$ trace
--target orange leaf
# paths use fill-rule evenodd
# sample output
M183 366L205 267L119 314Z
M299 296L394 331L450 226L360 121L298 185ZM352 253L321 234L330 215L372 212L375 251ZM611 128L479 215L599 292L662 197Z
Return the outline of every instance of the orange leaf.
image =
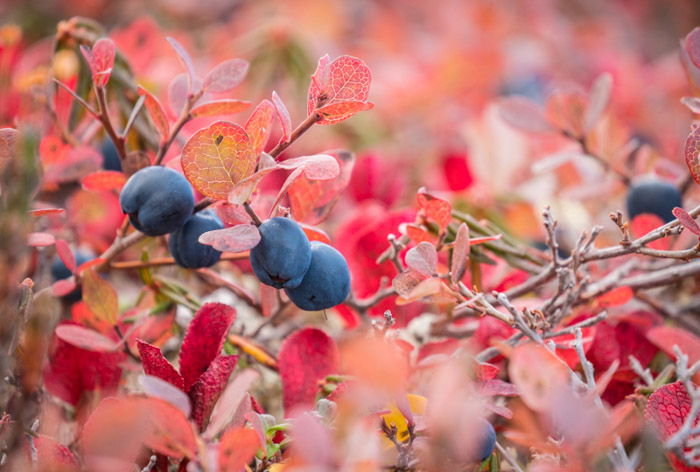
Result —
M161 136L161 140L165 140L169 135L169 123L163 107L157 98L141 86L138 86L137 90L139 95L142 95L146 97L144 104L152 120L154 125Z
M245 130L250 138L254 152L258 156L265 148L271 134L273 121L275 112L275 107L270 101L265 99L256 107L245 125Z
M247 109L251 106L251 102L243 100L227 99L210 101L197 106L190 112L193 117L214 116L235 114Z
M256 432L251 429L240 427L230 429L224 433L219 444L218 453L219 472L237 472L243 469L254 456L261 445Z
M374 104L370 102L350 101L344 101L320 107L317 111L324 118L317 122L317 124L322 125L327 125L334 124L349 118L360 111L366 111L373 108Z
M89 174L82 178L81 183L82 187L86 190L93 191L121 190L127 179L126 175L121 172L113 171L97 171Z
M224 121L218 121L194 134L183 148L181 162L184 174L193 186L203 195L216 199L225 200L238 182L249 176L254 172L257 160L250 139L243 128L235 124Z
M30 210L28 213L34 216L40 216L58 214L64 213L66 211L62 208L42 208L38 209Z
M445 230L451 220L451 212L452 208L450 203L446 200L436 197L430 194L422 187L417 194L417 202L419 210L424 217L437 223L441 230Z
M83 271L82 277L83 299L88 308L101 320L112 324L116 323L119 311L117 294L115 290L111 285L92 270Z
M512 383L516 385L523 401L534 411L546 411L552 404L554 399L567 384L569 375L566 365L552 353L540 344L529 343L516 346L510 354L510 363L508 367L509 377Z
M614 307L623 305L632 299L634 295L633 290L627 286L622 286L614 289L597 298L596 300L599 306L604 307Z

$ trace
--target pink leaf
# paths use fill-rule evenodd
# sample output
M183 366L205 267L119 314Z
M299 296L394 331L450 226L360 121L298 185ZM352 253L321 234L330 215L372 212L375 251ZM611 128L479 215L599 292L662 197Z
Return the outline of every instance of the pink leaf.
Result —
M321 93L322 89L328 81L328 77L330 61L330 55L326 54L319 59L316 70L312 76L308 92L307 109L307 115L311 115L317 106L317 100Z
M188 418L191 412L191 403L189 398L181 389L176 387L171 383L158 377L149 375L143 375L139 377L139 383L143 391L146 395L164 400L176 407Z
M346 101L367 102L371 80L371 71L362 60L352 56L341 56L330 63L326 69L319 60L319 66L323 70L315 72L309 91L309 104L310 108L309 115L314 110L324 106ZM318 72L325 77L316 77Z
M274 105L282 130L283 134L282 139L281 137L282 142L288 142L290 140L292 129L292 124L290 115L288 110L284 103L276 92L277 91L272 91L272 101Z
M78 325L64 324L57 327L55 331L57 337L72 345L85 350L99 352L113 352L117 350L119 346L116 342L104 336L96 331Z
M227 99L220 100L216 100L203 103L193 108L190 113L191 113L192 117L217 116L236 114L245 110L251 106L251 102L243 100Z
M52 290L52 294L57 297L62 297L67 295L77 288L76 281L72 278L67 279L62 279L55 282L51 285Z
M695 27L685 38L685 49L690 59L695 66L695 67L700 68L700 27Z
M246 132L250 138L255 154L257 155L264 151L272 131L272 126L274 115L276 108L269 100L263 100L257 106L244 126Z
M700 237L700 228L692 216L687 213L683 208L675 207L672 211L673 215L678 219L683 227L691 232L695 235Z
M160 349L141 340L137 340L137 345L145 374L159 378L184 391L184 381L182 377L172 365L163 355Z
M542 107L528 99L523 97L514 96L503 98L498 101L498 109L500 117L508 124L513 127L522 131L534 133L552 133L556 132L556 128L549 122Z
M275 210L282 199L290 187L294 182L298 178L305 172L303 166L294 169L288 176L279 190L275 200L272 205L270 211L271 216Z
M188 74L189 86L190 91L194 92L197 91L197 86L198 78L191 58L181 44L171 37L167 37L166 39L177 55L181 63L186 69Z
M202 244L209 245L222 252L242 252L253 248L260 242L260 234L256 226L249 224L240 224L235 226L228 228L206 232L201 235L198 241Z
M204 80L203 88L210 92L219 93L228 91L239 85L244 79L247 73L249 66L248 61L241 59L230 59L219 64L209 71Z
M684 153L686 163L692 177L696 183L700 184L700 125L696 123L692 125L690 133L686 139Z
M405 257L406 263L409 267L427 276L433 276L437 270L437 252L435 246L427 242L421 242L407 252Z
M184 390L187 391L208 368L210 364L220 353L227 333L235 318L236 312L234 308L220 303L207 303L200 308L195 315L185 335L180 353L180 369L184 382Z
M397 275L392 282L392 286L397 293L402 297L407 298L416 287L428 277L424 274L413 269L409 269Z
M280 375L282 380L284 409L288 414L295 406L311 406L318 391L318 382L328 375L337 371L338 365L338 350L333 339L324 332L315 328L303 328L290 336L284 341L280 349L278 360Z
M170 83L168 89L168 101L171 111L176 115L180 114L183 109L187 99L188 89L188 75L183 73L176 76Z
M470 250L469 229L465 223L461 223L457 232L452 253L451 266L451 279L452 283L456 283L461 280L466 269L467 260L469 256Z
M277 164L279 168L288 169L294 169L302 167L306 178L313 180L324 180L336 178L340 173L340 167L337 160L334 157L327 154L318 154L316 155L306 156L289 159Z
M99 87L103 87L108 83L114 64L116 49L114 42L108 38L101 38L96 41L91 50L85 46L81 46L81 52L87 61L91 71L94 84Z
M209 424L204 434L204 438L215 438L232 420L241 403L245 399L252 384L259 376L258 372L252 369L248 369L239 372L227 386L215 404L212 411Z
M588 103L584 117L584 131L590 131L597 123L607 108L610 101L613 83L612 77L609 73L605 73L597 77L591 89L589 97Z
M688 356L689 366L700 360L700 338L693 334L681 328L666 326L655 326L647 331L646 336L649 341L663 351L667 355L673 359L677 358L673 348L676 344L683 353Z
M236 365L238 358L237 356L219 356L213 360L207 369L192 386L189 393L193 406L192 418L201 431L205 428L209 421L209 418L214 406L227 384L228 380Z
M661 387L649 396L647 405L645 415L654 424L663 440L667 440L680 429L691 409L691 400L689 395L682 382L678 381Z
M45 247L53 245L55 242L55 238L52 234L40 232L34 232L28 234L28 245L32 247Z

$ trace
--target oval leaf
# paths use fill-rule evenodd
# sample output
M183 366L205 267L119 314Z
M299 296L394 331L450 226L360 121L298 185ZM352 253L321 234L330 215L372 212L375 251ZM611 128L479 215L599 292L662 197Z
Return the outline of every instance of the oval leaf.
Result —
M194 134L183 148L181 162L184 174L193 186L203 195L216 199L225 200L236 184L253 173L256 165L256 156L253 150L251 142L243 128L230 122L218 121Z
M118 300L116 291L108 282L98 275L92 270L85 270L82 275L83 300L87 306L100 320L113 325L116 322L118 314Z
M421 242L407 252L405 257L406 263L409 267L427 276L433 276L437 269L437 252L435 246L427 242Z
M250 249L256 246L260 240L260 234L256 226L251 224L241 224L228 228L206 232L199 236L198 241L202 244L211 246L220 251L225 252L242 252Z
M287 142L290 140L292 131L292 124L290 115L288 110L284 103L276 92L277 91L272 91L272 100L278 118L282 129L283 134L281 140L283 142Z
M181 44L171 37L167 37L166 39L177 55L182 65L186 68L190 87L189 86L190 91L196 91L199 80L198 78L191 58Z
M148 375L141 375L139 378L139 383L144 393L150 397L159 398L178 408L188 418L191 412L191 405L189 397L180 389L176 387L169 382L157 377Z
M370 102L348 101L340 102L326 105L317 109L317 113L321 115L323 118L316 123L320 125L329 125L337 123L349 118L361 111L366 111L373 108L374 104Z
M592 129L599 120L607 108L610 100L613 83L612 75L608 73L604 73L597 78L592 86L586 111L584 117L584 131L588 131Z
M45 247L53 245L55 242L55 238L52 234L41 232L35 232L27 234L27 241L29 246L34 247Z
M507 124L522 131L534 133L551 133L556 132L556 128L548 120L542 107L528 99L523 97L514 96L503 98L497 102L499 115Z
M70 344L79 348L91 351L100 352L114 352L119 348L119 344L97 332L91 329L86 328L82 326L69 324L62 324L57 327L55 331L57 337Z
M101 191L120 190L126 182L127 178L124 173L116 171L97 171L99 172L94 172L87 175L82 178L81 183L82 187L86 190L93 191Z
M218 456L219 472L238 472L244 469L247 464L252 460L258 450L261 446L258 435L254 430L241 427L229 429L222 437L218 447Z
M214 116L229 115L241 112L247 109L251 106L251 102L243 100L227 99L211 101L199 105L192 109L190 113L193 117Z
M87 62L91 70L93 81L96 86L101 87L105 86L109 80L114 64L116 49L114 42L108 38L101 38L96 41L91 49L81 45L81 51Z
M700 237L700 227L691 215L683 209L676 206L672 211L673 215L678 219L683 227L695 235Z
M313 110L340 102L367 102L372 77L370 70L362 60L352 56L344 55L331 62L327 67L319 61L319 68L312 78L308 100L309 116Z
M216 437L230 422L233 418L236 411L241 403L245 398L252 384L259 376L258 372L252 369L246 369L237 374L228 385L217 401L212 411L209 424L203 436L210 439Z
M254 153L257 155L264 151L272 131L272 126L274 115L276 111L275 107L270 101L265 99L257 106L246 123L244 128L251 141Z
M57 254L65 266L70 272L75 273L77 267L75 258L66 241L61 239L57 239L55 243Z
M169 123L163 107L157 98L141 86L138 86L137 90L138 94L146 97L144 104L156 129L160 135L162 141L169 137Z
M295 169L303 166L304 176L312 180L323 180L332 179L338 176L340 172L340 167L337 160L333 156L326 154L316 154L318 155L304 156L285 160L277 164L279 168L288 169Z
M700 125L696 123L692 126L690 134L686 139L684 153L685 161L692 177L696 183L700 184Z
M461 280L465 272L468 258L470 251L469 231L468 227L465 223L461 223L457 232L452 253L451 266L451 279L452 283L456 283Z
M238 58L225 61L219 64L209 71L204 80L203 88L207 91L217 93L229 91L237 86L242 82L246 75L249 67L248 61Z

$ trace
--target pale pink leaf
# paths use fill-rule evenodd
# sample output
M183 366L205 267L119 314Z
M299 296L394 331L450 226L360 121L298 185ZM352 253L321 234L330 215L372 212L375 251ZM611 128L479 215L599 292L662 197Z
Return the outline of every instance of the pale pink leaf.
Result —
M191 403L189 398L184 391L176 387L172 383L157 377L149 375L141 375L139 378L139 383L143 391L146 395L164 400L176 407L188 418L191 412Z
M253 382L260 376L254 369L246 369L241 372L237 373L225 389L215 404L210 417L210 421L203 435L204 439L210 439L215 437L226 428L233 418L242 401L246 398L248 392Z
M682 97L681 102L684 105L689 109L690 109L692 113L696 114L700 114L700 98L696 97Z
M66 241L58 238L55 242L55 246L58 256L65 266L70 272L74 273L77 267L76 262L74 255L71 250Z
M52 234L41 232L34 232L28 234L28 245L32 247L44 247L53 245L55 242L55 238Z
M186 68L188 75L189 83L189 87L192 92L196 91L196 87L198 80L194 65L191 58L187 52L178 41L171 37L165 38L176 53L182 65Z
M434 275L437 269L437 252L435 246L427 242L421 242L407 252L405 257L406 263L409 267L425 275L430 276Z
M696 27L685 37L685 49L687 52L690 59L695 66L695 67L700 68L700 27Z
M607 108L610 101L613 83L612 75L607 72L598 76L592 86L589 96L588 104L584 116L584 131L590 131L599 120Z
M228 91L239 85L244 79L248 71L249 65L248 61L241 59L230 59L219 64L209 71L204 80L203 88L210 92L219 93Z
M245 224L241 224L232 227L203 233L199 238L199 243L211 246L220 251L224 252L242 252L250 249L256 246L260 240L260 233L255 225Z
M557 131L547 118L544 110L541 106L528 99L523 97L514 96L500 99L497 103L498 105L499 116L508 124L513 127L522 131L537 133L553 133Z
M281 137L282 142L288 142L290 139L292 131L292 124L290 115L288 110L284 103L277 93L274 90L272 93L272 101L274 105L282 130L283 134L282 139Z
M696 235L700 237L700 227L691 215L683 209L676 206L672 211L673 215L678 219L683 227L691 232Z
M183 109L187 100L188 88L189 90L188 82L188 78L187 74L182 73L173 78L168 87L168 102L171 110L175 115L179 115Z
M467 260L470 252L470 248L469 231L468 227L465 223L461 223L457 232L452 253L451 268L451 280L454 284L460 281L463 276L466 269Z
M337 161L334 157L327 154L317 154L315 155L299 157L286 160L277 164L279 168L288 169L303 168L305 176L311 180L326 180L336 178L340 173L340 167Z

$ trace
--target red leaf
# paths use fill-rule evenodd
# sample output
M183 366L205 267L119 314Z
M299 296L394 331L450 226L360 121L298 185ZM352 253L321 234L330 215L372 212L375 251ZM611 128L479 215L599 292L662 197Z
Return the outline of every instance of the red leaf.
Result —
M461 223L458 229L453 248L451 264L451 281L456 284L463 276L466 269L467 260L470 252L469 229L465 223Z
M216 116L236 114L245 110L251 106L251 102L243 100L227 99L223 99L221 100L216 100L203 103L193 108L190 113L192 117Z
M207 303L200 308L195 315L185 335L180 353L180 369L184 382L184 391L189 391L191 387L208 368L210 364L220 353L228 330L235 318L236 312L234 308L220 303Z
M695 235L700 237L700 228L692 216L687 213L683 208L675 207L672 211L673 215L678 219L683 227L691 232Z
M406 253L405 259L407 266L427 276L433 276L437 270L437 252L435 247L433 244L426 242L421 242Z
M210 421L204 434L205 438L214 438L232 421L241 404L248 395L248 391L253 383L259 376L258 372L252 369L246 369L237 374L227 386L215 404L210 416Z
M235 124L223 121L218 121L209 126L198 131L191 137L183 148L181 162L184 174L193 186L203 195L216 199L225 200L238 182L251 175L255 170L257 156L254 152L251 142L243 128Z
M689 395L682 383L679 381L671 384L664 385L649 396L645 414L646 417L654 423L662 439L665 440L669 438L678 431L684 422L690 410L691 402Z
M250 138L254 153L257 155L264 151L272 131L272 125L276 108L270 101L265 99L259 103L249 118L244 127L246 132Z
M48 365L44 374L44 381L47 391L72 405L78 404L84 392L99 391L108 394L116 389L121 378L122 370L120 366L126 355L122 352L105 353L101 352L91 352L71 345L62 340L57 339L53 350L49 357ZM62 323L61 326L71 323Z
M28 245L32 247L45 247L53 245L55 242L55 238L52 234L40 232L34 232L27 235Z
M116 171L98 171L87 175L82 178L81 183L83 189L91 191L101 191L120 190L126 182L127 178L124 173Z
M422 187L417 194L417 203L420 214L424 217L437 223L441 230L444 231L452 220L451 213L452 208L450 203L446 200L434 196L430 194Z
M182 376L177 371L163 355L160 349L141 340L137 340L137 345L145 374L159 378L184 391L184 382Z
M167 37L166 39L177 55L180 62L186 69L188 74L189 88L191 92L197 91L199 79L198 78L191 58L181 44L171 37Z
M651 342L662 350L670 357L675 360L676 356L672 346L677 345L683 353L687 355L690 365L700 360L700 338L689 332L680 328L668 326L658 326L650 329L647 333L647 337Z
M312 180L305 176L301 176L292 183L288 191L290 205L292 213L296 221L303 221L313 224L318 224L326 218L342 193L347 187L351 178L355 160L354 153L343 150L329 152L336 160L340 169L339 175L335 178L323 180Z
M214 230L203 233L197 240L202 244L211 246L220 251L225 252L242 252L250 249L256 246L260 240L260 234L256 226L251 224L241 224L231 227L218 230Z
M420 226L412 223L402 225L402 231L405 231L405 233L413 242L417 243L424 242L437 243L437 237L435 234L431 233Z
M56 328L55 333L58 338L76 347L90 351L101 352L114 352L119 348L119 344L95 331L78 325L64 324Z
M81 51L91 70L93 81L96 86L103 87L108 83L114 64L116 49L114 42L108 38L101 38L96 41L91 50L85 46L81 46Z
M156 129L160 135L162 141L166 140L169 135L169 122L166 114L161 104L157 98L141 86L138 86L137 90L138 94L146 97L144 104Z
M214 406L227 384L230 376L236 365L238 358L237 356L220 356L213 360L207 369L192 386L189 393L193 406L192 419L202 432L209 422L209 418Z
M695 27L685 38L685 49L690 59L697 68L700 68L700 27Z
M597 77L591 88L587 106L584 117L584 131L588 132L595 126L607 108L610 101L613 83L612 76L608 73L604 73Z
M258 450L261 446L257 432L247 428L239 427L226 431L222 437L218 447L218 461L219 467L218 472L238 472L244 469L247 464L252 460Z
M29 210L28 213L34 216L40 216L58 214L64 213L66 211L62 208L41 208L39 209ZM0 147L0 156L2 151Z
M307 106L309 116L316 109L331 104L348 101L367 102L371 80L371 71L363 61L355 57L345 55L339 57L326 66L328 60L327 55L320 59L316 73L312 77L310 86Z
M344 101L322 106L315 111L323 117L323 118L316 123L320 125L329 125L337 123L349 118L361 111L366 111L373 108L374 104L370 102L350 101Z
M290 115L288 110L284 103L276 92L277 91L272 91L272 100L278 118L282 129L282 142L288 142L290 139L292 131L292 124Z
M319 241L331 245L331 240L328 234L320 228L312 227L302 223L299 224L302 228L309 241Z
M664 225L664 221L657 215L649 213L643 213L636 216L631 220L630 225L632 235L637 238L641 237L654 230ZM671 241L667 236L647 244L647 246L653 249L666 250L670 248Z
M65 266L70 272L75 273L76 269L76 261L73 253L65 240L58 239L55 241L55 245L56 251L58 256Z
M117 294L115 290L108 282L98 275L92 270L85 270L82 274L83 299L89 309L101 320L112 324L116 323L119 311Z
M523 97L514 96L500 99L497 103L500 117L508 124L513 127L522 131L534 133L552 133L556 132L556 128L552 125L546 116L543 108L537 104L528 99Z
M634 294L633 290L627 286L621 286L614 289L597 298L596 300L599 306L607 308L608 307L612 307L624 305L633 298Z
M278 358L278 363L283 389L283 400L285 412L290 413L295 406L311 406L318 391L318 382L338 369L338 350L333 339L324 332L315 328L304 328L297 331L286 339L281 346Z
M684 153L686 163L695 182L700 184L700 125L696 123L692 125L690 133L686 139Z
M203 88L207 91L217 93L229 91L239 85L244 79L247 73L249 66L248 61L241 59L230 59L219 64L209 71L204 80Z

